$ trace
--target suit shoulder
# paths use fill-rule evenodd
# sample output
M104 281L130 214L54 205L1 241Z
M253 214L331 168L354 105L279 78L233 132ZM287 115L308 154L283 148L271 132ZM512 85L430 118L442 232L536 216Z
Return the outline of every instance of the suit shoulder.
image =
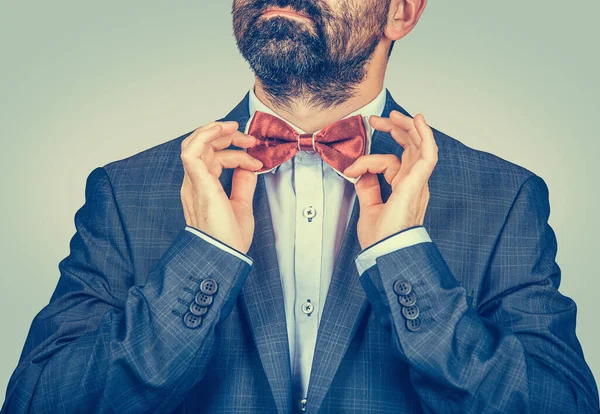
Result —
M508 190L512 194L521 187L523 183L536 174L524 167L491 153L468 146L457 139L446 134L432 127L438 148L438 164L442 173L449 173L456 178L458 171L461 178L471 182L474 189L496 191Z
M168 183L173 174L180 174L182 169L180 156L181 150L181 142L195 130L192 130L184 134L136 153L127 157L109 162L103 166L113 185L118 185L120 181L126 180L130 185L142 180L146 177L151 176L158 181L162 176Z

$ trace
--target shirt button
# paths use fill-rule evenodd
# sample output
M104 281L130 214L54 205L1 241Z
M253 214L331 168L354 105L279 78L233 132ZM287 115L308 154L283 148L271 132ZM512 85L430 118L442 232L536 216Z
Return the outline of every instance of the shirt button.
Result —
M310 316L314 309L314 305L309 301L303 303L301 308L304 313Z
M306 411L306 406L307 400L308 399L305 398L301 399L299 405L300 411Z
M309 221L316 216L316 209L311 206L307 206L309 207L305 207L302 212L303 217L308 218L309 220Z

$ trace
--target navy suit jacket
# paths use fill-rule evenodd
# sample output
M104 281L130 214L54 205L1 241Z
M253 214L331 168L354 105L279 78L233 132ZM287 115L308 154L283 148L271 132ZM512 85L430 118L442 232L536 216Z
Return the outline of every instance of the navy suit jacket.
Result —
M424 224L433 240L387 253L359 277L354 259L361 250L355 231L360 209L356 200L332 277L318 333L307 398L306 412L391 413L568 413L598 412L598 391L576 336L576 304L558 291L561 272L555 261L557 242L548 220L550 211L547 184L532 172L488 153L470 148L433 128L439 151L438 162L429 181L430 197ZM93 170L86 180L85 203L75 214L76 232L70 243L70 254L59 263L60 278L49 303L34 318L18 366L11 377L3 410L10 412L290 413L298 409L291 397L291 374L282 289L263 174L259 175L253 202L256 225L250 252L253 266L186 230L180 195L184 172L180 158L181 142L190 133ZM219 285L212 302L196 328L183 321L203 279L211 278ZM416 295L422 324L419 330L409 330L393 285L398 281L408 282ZM402 155L403 149L388 133L374 132L371 153ZM242 132L249 118L248 95L222 120L236 120ZM387 92L384 117L394 108L410 116ZM224 169L219 181L230 195L232 169ZM387 200L392 189L379 174L383 202Z

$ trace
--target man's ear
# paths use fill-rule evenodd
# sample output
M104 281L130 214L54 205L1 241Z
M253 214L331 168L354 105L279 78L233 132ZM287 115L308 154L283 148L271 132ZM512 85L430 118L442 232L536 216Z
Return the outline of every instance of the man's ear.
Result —
M397 40L407 35L417 23L427 4L427 0L391 0L387 26L384 31L384 35L393 41Z

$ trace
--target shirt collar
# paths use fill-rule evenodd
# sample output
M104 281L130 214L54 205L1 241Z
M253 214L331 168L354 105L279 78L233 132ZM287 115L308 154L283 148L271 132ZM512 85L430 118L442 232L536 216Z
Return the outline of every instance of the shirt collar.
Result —
M371 101L362 107L342 118L344 119L361 113L366 130L367 142L365 153L366 155L370 154L371 145L373 130L368 120L371 115L381 116L385 107L386 99L386 89L384 86L377 96ZM249 92L249 108L250 118L248 121L244 132L247 133L253 116L257 110L277 117L285 121L299 133L304 134L306 132L273 111L261 101L258 98L254 92L254 85ZM336 173L354 184L360 177L355 178L347 177L340 172L334 169ZM278 170L279 166L263 172L269 172L274 173ZM309 151L311 154L315 151Z

